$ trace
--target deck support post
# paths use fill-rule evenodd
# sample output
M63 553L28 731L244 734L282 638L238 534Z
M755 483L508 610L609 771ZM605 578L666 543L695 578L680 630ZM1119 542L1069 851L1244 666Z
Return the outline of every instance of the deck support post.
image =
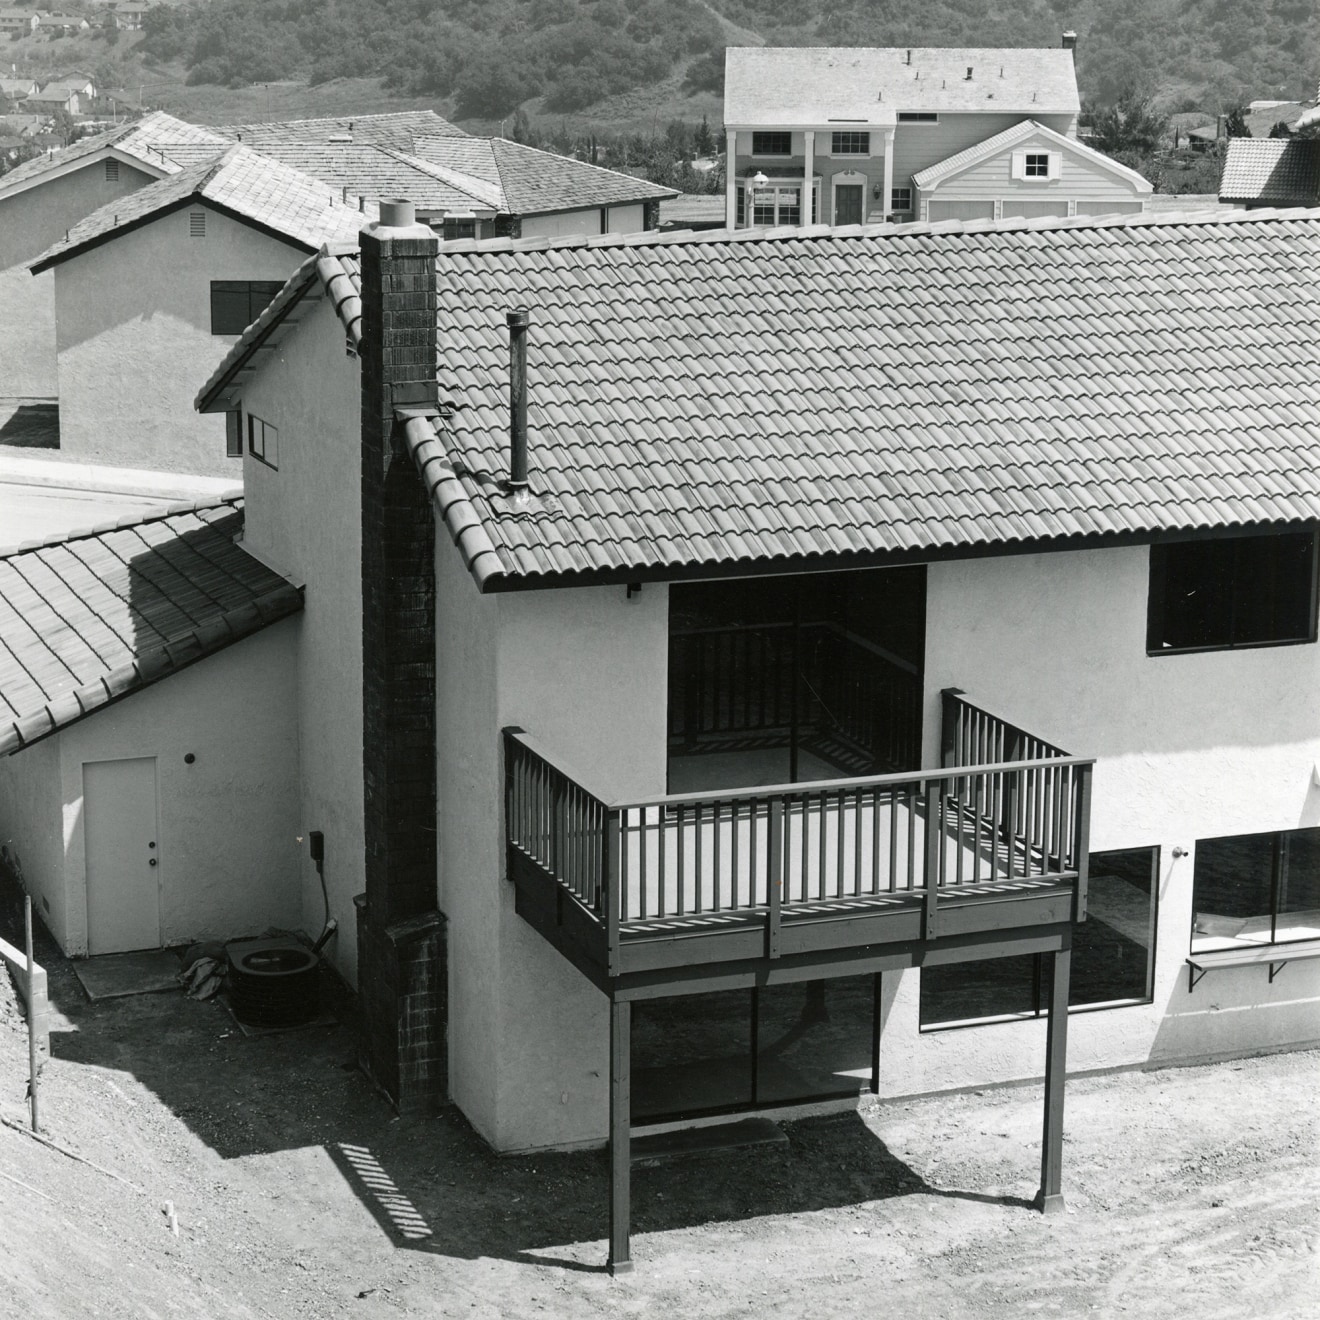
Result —
M630 1098L630 1001L612 999L610 1007L610 1048L609 1143L610 1192L608 1273L615 1275L631 1271L630 1242L630 1175L631 1169L630 1136L631 1111Z
M1048 1013L1043 1125L1041 1185L1036 1204L1044 1214L1060 1213L1066 1208L1061 1189L1063 1133L1071 948L1065 947L1050 955L1052 966L1050 1004Z

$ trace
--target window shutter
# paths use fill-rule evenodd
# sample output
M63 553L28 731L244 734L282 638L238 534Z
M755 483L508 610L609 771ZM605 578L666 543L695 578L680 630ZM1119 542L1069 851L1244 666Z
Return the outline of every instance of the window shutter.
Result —
M1052 180L1057 179L1061 177L1062 162L1062 154L1059 152L1048 152L1048 178Z
M1015 180L1021 180L1025 179L1026 152L1022 151L1014 151L1011 157L1011 178Z
M189 217L189 232L191 238L206 238L206 213L202 211L191 211Z

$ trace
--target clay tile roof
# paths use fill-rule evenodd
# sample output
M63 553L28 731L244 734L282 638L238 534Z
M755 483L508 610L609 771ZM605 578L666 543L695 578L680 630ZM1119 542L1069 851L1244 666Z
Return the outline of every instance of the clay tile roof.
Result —
M912 48L909 62L907 48L833 47L729 47L726 51L724 123L742 128L824 124L832 119L891 124L898 111L1077 114L1080 108L1072 52L1064 49Z
M1320 139L1276 139L1230 138L1219 189L1220 199L1225 202L1254 203L1276 206L1308 206L1320 203Z
M241 499L229 498L167 510L19 549L0 558L0 754L13 753L87 715L301 609L301 592L233 542L243 520Z
M486 588L721 570L771 572L789 562L840 565L1006 545L1320 518L1320 381L1313 360L1320 329L1320 212L1226 212L1222 214L675 235L565 242L447 244L438 263L440 393L453 409L413 451L474 574ZM528 306L532 502L514 506L500 489L507 462L507 310Z
M416 139L427 137L465 137L463 131L433 112L426 110L229 125L215 130L260 149L275 143L293 141L309 143L351 136L355 143L372 143L408 150Z
M115 235L197 200L256 224L307 250L315 250L321 243L355 237L362 225L374 215L374 209L366 215L343 203L334 189L325 183L261 155L240 144L231 144L222 156L189 167L107 204L76 224L65 239L52 246L30 265L35 274Z

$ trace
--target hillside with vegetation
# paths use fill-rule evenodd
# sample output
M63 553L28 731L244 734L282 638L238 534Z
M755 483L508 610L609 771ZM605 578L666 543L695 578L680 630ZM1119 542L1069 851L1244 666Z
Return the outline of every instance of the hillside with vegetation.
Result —
M1313 0L1041 0L1008 0L988 12L981 0L715 0L426 0L204 0L151 12L140 52L158 61L181 61L189 83L234 86L298 77L312 86L343 78L379 78L391 92L443 98L457 120L491 120L511 115L520 107L532 114L580 113L614 96L676 79L682 92L720 92L725 44L944 46L1055 46L1066 27L1077 30L1079 79L1084 97L1104 102L1130 87L1160 95L1170 109L1228 106L1253 97L1297 98L1314 92L1320 61Z

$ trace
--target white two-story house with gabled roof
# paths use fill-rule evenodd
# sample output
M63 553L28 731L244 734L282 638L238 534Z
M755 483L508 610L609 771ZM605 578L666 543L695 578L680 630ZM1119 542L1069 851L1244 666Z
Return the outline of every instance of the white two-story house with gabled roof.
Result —
M1079 98L1069 33L1056 49L832 48L731 47L726 51L725 118L727 159L726 220L727 227L860 223L884 220L967 220L1141 212L1152 186L1141 176L1077 141Z
M322 828L337 965L359 985L367 1066L406 1111L450 1096L498 1150L610 1142L612 1266L626 1266L630 1136L660 1125L876 1093L889 1097L1046 1077L1040 1204L1060 1205L1063 1072L1154 1065L1313 1042L1320 999L1320 673L1315 331L1320 212L1107 217L445 244L395 207L356 244L313 255L233 348L197 400L259 438L245 460L247 550L305 588L296 642L300 833ZM304 912L321 912L316 869L302 858Z

